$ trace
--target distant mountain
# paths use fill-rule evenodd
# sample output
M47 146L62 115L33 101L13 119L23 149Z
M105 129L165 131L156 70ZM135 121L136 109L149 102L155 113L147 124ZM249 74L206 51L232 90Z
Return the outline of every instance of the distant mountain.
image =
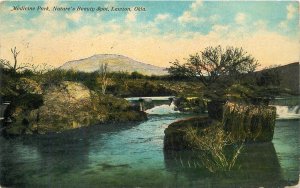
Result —
M132 72L136 71L143 74L148 75L165 75L169 73L164 68L152 65L139 62L132 59L128 57L122 55L110 54L99 54L84 59L76 60L67 62L60 67L60 69L69 70L71 69L86 72L92 72L98 70L102 63L108 63L108 68L109 72L117 72L122 71L131 73Z

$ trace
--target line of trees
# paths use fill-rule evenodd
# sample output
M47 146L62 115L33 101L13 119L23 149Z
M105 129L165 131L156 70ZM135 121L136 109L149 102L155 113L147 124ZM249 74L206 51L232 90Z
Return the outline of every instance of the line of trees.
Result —
M113 80L117 80L126 84L127 79L165 80L168 81L176 80L193 81L199 81L204 87L204 96L212 100L220 100L224 99L229 88L233 85L244 81L244 77L250 73L253 73L259 65L256 59L241 48L230 47L222 48L220 45L215 47L208 47L198 53L190 55L183 64L177 60L173 61L168 69L169 75L163 76L148 76L135 72L130 73L122 72L117 73L108 71L108 64L106 63L99 65L99 70L94 73L85 73L70 71L63 71L58 69L54 69L46 64L39 65L35 65L28 63L19 62L18 59L20 52L16 47L10 49L13 57L13 62L2 59L0 59L0 64L14 73L21 72L26 72L39 75L44 74L44 77L54 80L53 82L68 79L86 82L94 89L93 83L99 85L102 93L105 94L108 88L112 84ZM260 78L257 79L255 84L258 86L265 87L270 83L274 85L274 83L279 84L280 80L276 74L265 71ZM89 81L86 81L86 77L96 77ZM248 92L243 95L249 97ZM69 78L61 78L66 76ZM238 89L242 87L234 87ZM243 91L238 91L242 93Z

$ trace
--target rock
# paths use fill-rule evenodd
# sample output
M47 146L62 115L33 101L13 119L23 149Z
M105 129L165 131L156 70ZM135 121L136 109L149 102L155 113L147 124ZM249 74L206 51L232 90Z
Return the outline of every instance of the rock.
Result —
M275 124L276 114L276 108L272 106L256 105L246 105L229 102L227 102L224 107L223 122L224 130L230 133L233 138L238 141L242 141L243 140L247 141L262 142L268 142L272 141L273 137Z
M165 132L164 143L164 149L167 150L179 150L190 149L193 147L192 144L189 139L186 138L187 134L187 133L191 128L200 129L208 128L210 126L215 123L215 121L207 117L199 116L201 117L195 117L177 121L171 124L165 129L164 134Z
M144 120L147 118L145 113L131 110L128 102L124 99L117 98L113 96L97 94L88 89L87 87L80 83L65 81L58 85L50 87L43 92L43 105L36 109L25 109L17 108L13 116L15 122L5 130L7 134L25 134L31 132L39 133L42 134L50 132L60 132L71 129L78 128L85 126L108 122L118 122L139 121ZM23 130L25 126L25 131Z
M272 141L274 132L276 113L276 108L268 106L246 105L228 102L222 108L224 112L222 121L216 120L209 117L197 117L181 120L170 124L165 131L164 144L164 150L178 150L191 149L198 143L188 138L190 132L195 131L194 135L197 139L202 141L206 140L210 140L209 143L222 137L226 140L230 139L230 144L245 142L268 142ZM204 135L210 135L211 135L207 137ZM224 138L228 136L228 139Z

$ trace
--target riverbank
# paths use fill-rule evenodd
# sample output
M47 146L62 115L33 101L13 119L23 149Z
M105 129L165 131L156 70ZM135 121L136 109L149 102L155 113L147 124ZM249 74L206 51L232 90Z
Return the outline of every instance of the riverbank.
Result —
M28 70L21 72L14 72L8 69L1 69L3 74L2 79L1 102L8 101L11 103L2 115L1 113L3 127L0 129L7 135L40 134L44 134L52 132L59 132L91 125L109 123L117 123L141 121L147 119L146 113L140 111L140 108L123 99L126 96L132 97L147 96L182 95L185 93L192 95L202 86L194 82L186 81L178 81L164 80L164 77L146 77L142 75L119 73L111 73L104 91L104 83L100 73L96 72L92 73L87 73L55 69L44 73L35 73Z

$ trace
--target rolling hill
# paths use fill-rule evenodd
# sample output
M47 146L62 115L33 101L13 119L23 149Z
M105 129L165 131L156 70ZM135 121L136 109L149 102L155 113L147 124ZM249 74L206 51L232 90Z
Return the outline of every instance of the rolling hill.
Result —
M60 69L69 70L71 69L86 72L92 72L98 70L100 66L104 63L108 63L108 71L111 72L117 72L122 71L131 73L132 72L136 71L143 74L148 75L165 75L169 73L164 68L152 65L139 62L132 59L128 57L122 55L110 54L99 54L84 59L76 60L67 62L60 67Z

